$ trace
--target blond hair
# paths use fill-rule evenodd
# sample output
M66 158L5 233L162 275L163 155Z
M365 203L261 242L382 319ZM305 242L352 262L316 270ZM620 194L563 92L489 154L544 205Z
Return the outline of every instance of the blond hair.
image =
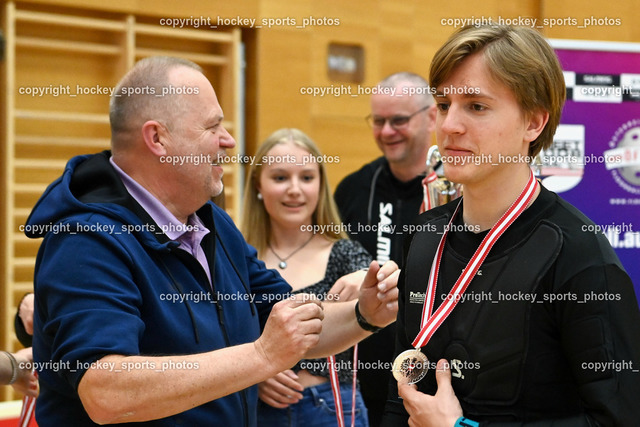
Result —
M553 136L558 125L566 96L564 77L558 60L552 48L538 32L529 28L493 25L467 26L454 33L436 53L431 64L429 79L432 88L437 88L450 76L456 66L469 56L478 52L482 52L491 74L497 81L501 82L511 89L525 114L530 114L540 111L549 112L549 120L542 132L529 146L529 156L533 157L553 143Z
M264 253L268 246L271 230L270 218L262 202L258 198L257 184L262 170L262 160L273 147L279 144L291 143L303 149L316 158L322 158L322 154L314 142L303 132L294 128L283 128L274 132L260 145L255 154L256 161L250 165L245 187L241 223L241 229L247 242L256 248L259 254ZM322 162L318 162L320 178L320 183L318 203L312 218L313 225L322 225L329 226L320 229L339 229L339 233L322 232L323 236L332 241L349 238L340 226L341 221L334 201L330 194L326 168Z

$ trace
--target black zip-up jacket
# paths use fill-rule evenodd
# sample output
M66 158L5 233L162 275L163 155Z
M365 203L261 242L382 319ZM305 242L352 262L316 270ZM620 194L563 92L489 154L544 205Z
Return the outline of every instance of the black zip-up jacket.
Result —
M554 426L570 427L639 425L640 412L640 314L632 283L604 235L585 231L593 222L554 193L543 188L536 200L497 241L457 305L422 350L432 364L443 358L450 361L453 388L466 417L485 426L531 427ZM418 333L429 273L439 241L456 205L455 201L424 213L415 224L422 228L409 239L406 263L398 282L399 294L396 353L409 349ZM453 228L447 235L437 285L434 311L441 304L485 235ZM383 427L406 425L407 415L394 380L391 384ZM417 385L420 392L432 395L437 391L434 368ZM464 228L459 211L453 224Z

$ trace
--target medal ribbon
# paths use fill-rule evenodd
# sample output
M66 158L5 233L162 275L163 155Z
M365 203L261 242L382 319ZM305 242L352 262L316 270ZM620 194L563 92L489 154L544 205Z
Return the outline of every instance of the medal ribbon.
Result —
M35 414L35 410L36 398L29 396L24 396L22 402L22 407L18 423L18 427L28 427L34 419Z
M421 319L421 329L414 341L412 342L412 346L417 349L426 345L436 331L451 313L456 306L493 246L499 238L527 207L534 197L539 185L531 169L529 180L518 197L496 224L492 227L479 246L444 301L432 315L436 293L436 286L446 237L453 221L460 207L459 203L448 224L440 240L430 273L426 296Z
M21 412L19 418L18 423L18 427L28 427L32 423L35 418L35 411L36 399L35 397L27 396L23 396ZM33 370L36 377L38 376L37 371Z
M344 415L340 390L340 386L337 373L335 355L331 355L327 359L329 365L330 381L335 404L338 427L345 427ZM354 354L353 359L353 365L354 363L353 371L352 394L351 417L351 427L355 427L356 406L357 372L358 350L358 345L356 344L353 349Z

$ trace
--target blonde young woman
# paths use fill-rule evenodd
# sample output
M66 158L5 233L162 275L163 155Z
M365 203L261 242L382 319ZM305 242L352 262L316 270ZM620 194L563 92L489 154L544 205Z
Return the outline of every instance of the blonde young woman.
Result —
M258 250L259 257L271 268L279 271L296 292L312 293L327 301L357 298L358 286L364 273L359 271L369 266L372 258L359 243L349 240L341 225L338 213L330 194L322 155L312 140L298 129L280 129L269 136L257 150L255 162L251 165L245 192L242 227L246 240ZM329 371L326 359L302 360L293 369L285 371L259 385L258 423L262 426L336 426L335 403L329 380ZM353 350L336 355L342 400L346 425L351 425ZM356 426L368 426L367 413L358 389L356 395Z

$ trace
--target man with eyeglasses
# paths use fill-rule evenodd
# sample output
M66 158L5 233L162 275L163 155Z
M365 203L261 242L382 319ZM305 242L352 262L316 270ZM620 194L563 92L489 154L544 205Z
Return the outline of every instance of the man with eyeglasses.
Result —
M345 178L338 186L334 196L340 211L343 222L349 225L351 237L359 242L381 263L392 260L401 265L404 234L403 227L412 223L414 218L418 215L423 198L422 180L425 174L427 153L431 143L431 134L434 129L436 111L427 82L417 74L405 72L389 75L377 85L379 89L371 98L371 114L365 117L372 130L374 138L383 155ZM364 400L369 412L370 425L374 427L379 425L386 400L390 373L389 365L393 358L394 326L392 325L359 343L359 376Z

